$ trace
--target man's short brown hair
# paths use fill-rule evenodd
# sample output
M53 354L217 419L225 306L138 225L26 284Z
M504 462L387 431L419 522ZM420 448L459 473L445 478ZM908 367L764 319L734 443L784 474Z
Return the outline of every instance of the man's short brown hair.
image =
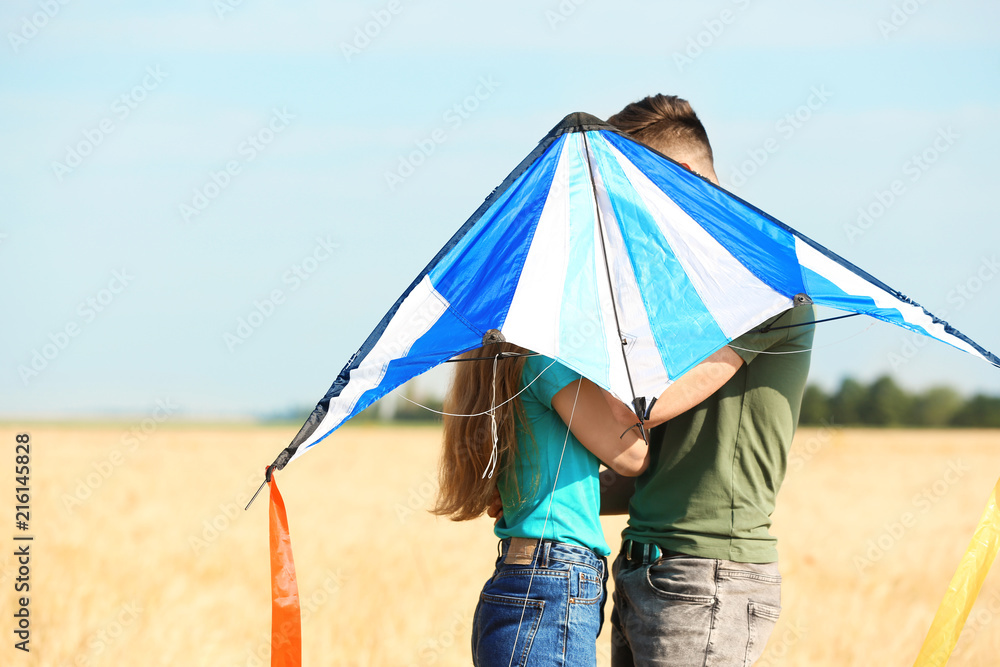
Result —
M621 130L634 139L669 156L684 154L699 156L707 159L710 165L714 159L707 132L688 101L678 97L658 94L630 104L619 112L609 118L607 122Z

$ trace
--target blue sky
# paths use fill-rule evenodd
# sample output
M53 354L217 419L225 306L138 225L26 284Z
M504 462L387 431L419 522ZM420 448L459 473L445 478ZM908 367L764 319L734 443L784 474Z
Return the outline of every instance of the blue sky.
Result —
M652 92L676 93L692 101L710 132L721 184L896 287L994 352L1000 351L1000 236L995 198L1000 129L1000 6L987 2L651 2L451 3L420 1L334 3L215 0L130 3L7 1L0 10L0 171L0 276L3 313L0 414L10 417L147 412L167 397L189 415L259 414L316 403L354 350L427 261L539 139L568 112L585 111L603 117ZM856 319L824 326L817 336L812 378L831 388L846 374L867 380L890 371L910 389L939 384L1000 395L1000 371L938 343L918 347L902 330ZM239 325L256 311L249 337L233 345ZM420 147L412 173L399 167Z

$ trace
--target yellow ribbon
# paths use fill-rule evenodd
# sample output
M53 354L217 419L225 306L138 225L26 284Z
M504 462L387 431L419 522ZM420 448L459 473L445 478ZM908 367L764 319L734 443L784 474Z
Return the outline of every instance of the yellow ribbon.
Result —
M974 604L989 570L1000 548L1000 512L997 501L1000 490L1000 480L998 480L981 519L975 531L969 547L959 564L958 568L940 605L915 663L914 667L942 667L946 665L957 642L967 618Z

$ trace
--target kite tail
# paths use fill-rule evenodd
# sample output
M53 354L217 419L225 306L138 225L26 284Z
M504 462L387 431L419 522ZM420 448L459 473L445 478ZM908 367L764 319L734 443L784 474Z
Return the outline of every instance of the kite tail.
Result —
M271 567L272 613L271 667L301 667L301 622L299 597L285 506L273 475L269 475L270 497L269 528Z
M1000 493L1000 480L998 480L967 551L963 557L936 614L914 666L919 667L943 667L948 661L989 570L1000 548L1000 509L997 504Z

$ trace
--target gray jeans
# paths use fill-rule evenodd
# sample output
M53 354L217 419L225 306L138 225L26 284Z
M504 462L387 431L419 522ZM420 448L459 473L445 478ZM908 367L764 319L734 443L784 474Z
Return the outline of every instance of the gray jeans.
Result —
M683 667L750 666L761 656L780 613L780 576L777 563L749 564L668 553L657 560L641 559L628 560L622 552L615 561L612 570L615 583L612 616L612 667L634 667L658 666Z

